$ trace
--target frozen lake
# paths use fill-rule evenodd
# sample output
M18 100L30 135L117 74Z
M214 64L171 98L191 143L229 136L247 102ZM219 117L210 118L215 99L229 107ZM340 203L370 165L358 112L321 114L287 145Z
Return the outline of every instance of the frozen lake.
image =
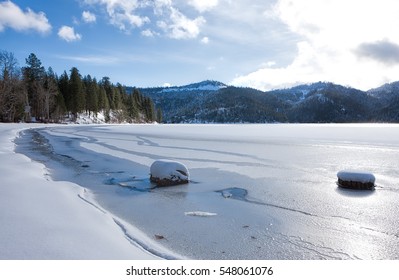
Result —
M135 226L165 247L188 258L199 259L399 259L399 125L293 125L287 124L245 125L175 125L59 126L49 128L24 131L17 141L17 151L45 164L54 180L72 181L90 190L99 205L114 215ZM156 159L173 159L183 163L190 169L191 181L188 185L154 189L149 180L149 167ZM375 175L377 187L374 191L354 191L337 188L337 172L345 169L357 169L371 172ZM193 216L186 213L197 211L216 214L209 216Z

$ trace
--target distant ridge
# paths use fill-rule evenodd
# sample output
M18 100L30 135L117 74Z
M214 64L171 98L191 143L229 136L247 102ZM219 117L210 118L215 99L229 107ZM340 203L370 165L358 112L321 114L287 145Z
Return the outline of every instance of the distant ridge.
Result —
M188 91L216 91L221 89L227 87L225 84L221 83L222 82L206 80L198 83L191 84L184 86L174 86L163 88L162 92L169 92Z
M399 82L390 83L377 88L364 91L328 82L322 82L300 85L290 88L267 91L262 91L251 88L235 87L216 81L208 80L183 86L144 88L139 89L143 94L152 98L157 107L162 108L164 121L170 123L253 123L276 122L309 123L337 123L360 122L399 122Z

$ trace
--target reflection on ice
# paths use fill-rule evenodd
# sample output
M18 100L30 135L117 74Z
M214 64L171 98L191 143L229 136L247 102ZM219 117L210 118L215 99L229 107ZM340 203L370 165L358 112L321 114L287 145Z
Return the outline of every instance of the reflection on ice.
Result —
M355 198L360 198L370 196L374 194L375 192L375 188L366 190L359 190L353 189L343 188L339 186L338 181L337 184L336 192L342 195Z

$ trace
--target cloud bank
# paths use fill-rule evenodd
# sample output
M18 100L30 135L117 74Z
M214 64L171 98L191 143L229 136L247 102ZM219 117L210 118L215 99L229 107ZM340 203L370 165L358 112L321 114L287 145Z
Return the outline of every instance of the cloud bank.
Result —
M200 28L207 21L201 16L191 18L186 15L174 5L171 0L157 0L149 1L127 0L83 0L87 5L104 7L110 23L122 31L129 33L136 28L143 28L140 33L146 37L151 37L163 35L170 38L177 39L192 39L197 37L200 33ZM208 0L206 1L191 1L188 3L201 12L208 10L217 5L218 0Z
M329 81L364 89L368 89L389 81L397 80L399 71L399 33L393 31L392 27L399 25L399 18L397 14L399 10L399 2L391 0L370 1L350 0L338 0L334 1L322 0L279 0L267 14L284 23L292 33L297 35L300 39L296 42L297 52L293 60L285 65L280 65L278 60L275 65L259 68L250 73L236 77L232 82L234 85L253 86L264 90L294 85L300 83L307 83L321 81Z
M394 43L387 40L382 40L384 41L379 41L371 43L363 43L359 45L355 52L359 57L363 57L368 58L387 65L392 66L399 64L399 44Z
M204 12L208 10L210 10L214 8L218 5L219 1L217 0L190 0L188 3L200 12Z
M46 16L43 12L36 13L28 8L24 11L17 5L10 1L5 1L0 3L0 32L8 27L13 29L17 31L28 31L32 30L40 33L45 34L50 32L52 28Z

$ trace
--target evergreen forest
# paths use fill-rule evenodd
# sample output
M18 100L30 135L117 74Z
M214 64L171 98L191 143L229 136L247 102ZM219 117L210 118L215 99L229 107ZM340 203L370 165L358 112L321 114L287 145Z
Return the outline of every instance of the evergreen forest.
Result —
M50 66L47 70L36 55L32 52L26 59L24 67L20 67L17 60L12 52L0 51L0 122L63 122L67 120L76 121L79 115L84 113L89 116L95 117L100 113L104 115L106 122L118 123L125 122L132 123L155 122L162 122L162 113L160 109L156 110L152 99L141 94L139 90L135 88L127 92L126 87L119 83L113 84L108 76L99 80L89 75L83 76L75 66L68 72L64 71L59 77Z

